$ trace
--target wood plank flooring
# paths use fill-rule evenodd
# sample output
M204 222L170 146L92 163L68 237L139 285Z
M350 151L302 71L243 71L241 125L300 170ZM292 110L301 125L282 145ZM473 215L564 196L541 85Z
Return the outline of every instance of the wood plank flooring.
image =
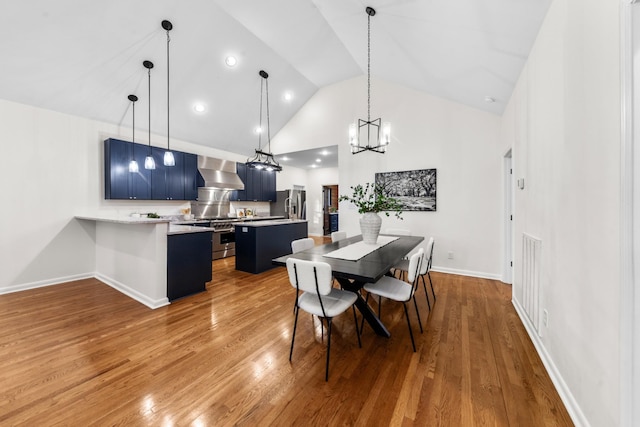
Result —
M319 320L301 312L292 363L288 359L293 322L292 306L294 294L282 267L257 275L234 271L234 257L213 262L214 278L207 291L156 310L149 309L95 279L80 281L0 296L0 426L96 425L215 426L239 425L458 426L558 426L573 425L510 302L511 287L495 281L433 273L437 301L429 316L423 290L417 296L425 330L420 334L413 306L409 307L418 352L413 354L402 305L383 300L382 319L393 335L388 339L377 336L366 326L362 338L363 348L358 348L352 315L348 312L334 320L329 381L324 381L325 346Z

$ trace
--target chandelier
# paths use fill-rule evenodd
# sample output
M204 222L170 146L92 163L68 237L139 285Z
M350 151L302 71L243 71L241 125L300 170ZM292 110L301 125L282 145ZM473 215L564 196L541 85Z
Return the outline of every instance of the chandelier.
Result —
M382 124L381 118L371 120L371 24L370 26L371 17L375 15L376 11L370 7L366 7L368 26L367 81L367 120L359 119L356 122L349 125L349 144L353 155L365 151L373 151L379 153L385 153L386 149L390 142L390 124L386 123Z
M254 157L248 158L245 164L248 168L263 169L270 171L274 171L278 172L282 171L282 167L274 158L272 153L268 151L270 148L270 129L269 112L268 89L268 73L260 69L259 74L261 78L260 109L259 127L257 128L258 138L258 147L255 151ZM262 126L263 112L263 94L266 94L266 116L267 138L267 151L262 151L261 144L262 134L264 130Z

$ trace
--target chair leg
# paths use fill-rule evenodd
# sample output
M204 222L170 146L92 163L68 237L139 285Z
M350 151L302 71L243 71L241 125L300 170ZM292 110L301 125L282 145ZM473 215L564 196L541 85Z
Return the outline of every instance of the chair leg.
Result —
M381 319L381 298L382 298L379 294L378 305L378 318Z
M295 337L297 326L298 315L299 309L296 309L295 312L294 328L293 330L291 346L290 351L289 361L291 362L293 349Z
M434 304L436 300L435 290L434 292L434 290L432 281L430 276L430 272L427 272L428 277L430 282L431 287L434 298Z
M405 302L403 302L403 305L407 322L410 334L413 350L415 353L416 351L416 349L414 339L410 322L407 308Z
M357 313L356 315L355 305L353 305L352 308L354 316L354 320L355 328L358 340L359 348L361 348L361 341L360 334L358 328ZM364 320L364 315L363 318Z
M424 275L421 275L420 278L422 279L423 287L425 294L425 298L426 298L429 310L430 311L431 311L431 307L426 286L426 283L424 279Z
M331 335L332 325L332 320L331 318L327 318L328 326L328 340L327 351L326 364L325 377L325 381L328 381L329 364L330 358Z
M421 323L421 319L419 313L418 306L415 297L415 293L413 296L413 300L416 312L419 325L420 329L420 332L423 333L423 328Z

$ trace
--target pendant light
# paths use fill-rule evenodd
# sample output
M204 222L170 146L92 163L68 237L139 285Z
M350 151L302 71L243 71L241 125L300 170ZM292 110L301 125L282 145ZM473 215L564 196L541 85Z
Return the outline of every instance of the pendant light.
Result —
M270 171L274 171L278 172L282 171L282 166L276 161L271 152L267 151L262 151L261 146L261 141L263 130L262 126L263 110L263 92L266 96L266 113L267 135L267 150L270 150L270 122L269 113L268 90L268 73L260 69L259 74L261 78L260 110L259 127L257 130L258 134L258 147L255 151L254 157L247 160L245 164L248 168L263 169Z
M165 150L163 162L165 166L175 166L175 159L173 154L170 150L170 139L169 134L170 126L170 122L169 120L170 116L169 111L170 113L170 95L169 91L170 87L169 84L170 80L169 65L169 49L170 39L169 32L173 27L171 22L167 20L163 20L161 24L162 28L166 30L167 40L167 147L168 147L166 152Z
M381 117L371 121L371 77L371 24L370 26L371 17L376 15L376 11L370 7L366 7L368 26L367 80L367 105L368 109L367 114L367 120L358 119L357 123L352 123L349 127L349 144L351 147L351 153L356 154L365 151L372 151L380 153L385 153L386 149L390 142L390 123L381 124ZM365 133L366 135L366 145L360 142ZM375 138L372 144L372 136ZM362 131L364 127L367 131Z
M148 102L148 117L149 121L148 132L148 139L149 149L148 154L145 159L144 167L149 170L153 170L156 168L155 161L152 155L151 142L151 92L150 73L154 65L151 61L145 60L142 65L148 70L148 93L149 97Z
M133 120L132 127L133 130L132 135L131 156L131 160L129 163L129 173L135 173L139 172L139 167L137 161L135 160L134 153L135 133L135 103L139 98L135 95L131 94L127 97L132 103Z

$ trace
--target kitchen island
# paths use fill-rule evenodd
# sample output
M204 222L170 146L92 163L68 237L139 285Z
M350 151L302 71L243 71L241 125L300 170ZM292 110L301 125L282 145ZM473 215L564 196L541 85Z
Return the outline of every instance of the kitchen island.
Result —
M112 217L97 215L75 216L77 220L89 223L88 228L95 236L96 247L95 260L95 277L123 293L152 308L157 308L168 304L172 300L205 290L206 282L211 281L211 238L213 229L206 227L197 227L172 224L169 219L134 218L128 217Z
M297 220L281 219L275 220L244 222L235 223L236 251L236 270L257 274L273 268L272 259L291 253L291 241L302 238L308 237L308 225L307 220Z

